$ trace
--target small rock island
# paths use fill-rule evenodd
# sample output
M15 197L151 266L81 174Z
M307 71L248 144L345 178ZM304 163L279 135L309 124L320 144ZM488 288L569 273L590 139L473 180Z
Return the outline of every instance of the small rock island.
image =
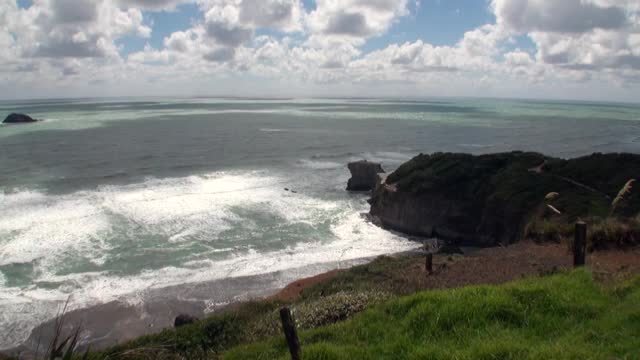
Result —
M15 113L11 113L11 114L7 116L3 122L3 123L10 124L32 123L39 121L25 114Z

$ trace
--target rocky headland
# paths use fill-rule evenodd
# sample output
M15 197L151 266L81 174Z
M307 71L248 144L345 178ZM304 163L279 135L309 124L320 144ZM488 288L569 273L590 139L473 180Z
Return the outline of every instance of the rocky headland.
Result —
M634 225L627 228L634 233L624 235L626 240L635 243L640 237L635 231L640 210L639 192L623 191L626 184L629 188L640 173L640 154L598 154L566 160L529 152L512 152L476 156L452 153L421 154L401 166L376 187L371 198L371 214L375 221L385 227L411 235L440 238L457 245L495 246L512 244L522 239L538 225L555 224L562 228L579 219L591 219L600 223L611 220L634 221ZM613 201L622 191L624 196L618 201Z

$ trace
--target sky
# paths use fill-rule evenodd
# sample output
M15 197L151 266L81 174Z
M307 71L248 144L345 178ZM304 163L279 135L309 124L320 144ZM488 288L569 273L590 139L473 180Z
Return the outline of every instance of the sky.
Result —
M0 99L33 98L144 96L338 97L400 97L421 98L445 96L565 99L637 102L640 91L640 0L0 0Z

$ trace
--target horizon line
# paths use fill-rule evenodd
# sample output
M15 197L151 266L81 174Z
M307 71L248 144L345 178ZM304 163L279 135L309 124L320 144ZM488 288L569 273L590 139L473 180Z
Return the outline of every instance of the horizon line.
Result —
M134 95L112 96L98 96L76 97L72 96L64 97L44 97L0 99L0 103L8 103L38 101L57 101L80 100L138 99L165 99L169 98L180 99L210 99L233 100L281 101L320 100L370 100L413 101L417 102L435 100L433 99L450 100L467 100L520 101L542 102L553 103L573 103L612 104L640 106L640 101L618 100L605 100L570 98L509 97L455 96L449 96L445 95L437 96L272 96L260 96L228 95L212 94L210 95Z

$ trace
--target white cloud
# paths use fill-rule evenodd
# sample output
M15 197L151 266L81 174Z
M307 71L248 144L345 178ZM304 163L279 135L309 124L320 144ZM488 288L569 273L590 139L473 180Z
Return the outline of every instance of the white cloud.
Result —
M560 1L528 0L492 0L492 7L495 12L498 25L511 32L528 35L537 48L536 61L552 67L554 75L582 81L596 75L617 76L628 70L640 70L640 54L638 50L640 29L638 14L640 10L640 1L634 0L564 0Z
M171 11L175 10L177 6L184 3L193 2L193 0L118 0L118 4L125 8L135 8L154 11L158 11L162 10Z
M118 50L114 43L115 39L126 34L133 34L144 37L150 35L151 29L143 23L143 17L141 11L137 9L121 10L108 0L35 0L32 6L27 10L11 7L7 28L14 38L23 57L63 58L82 58L119 57Z
M302 31L303 6L299 0L201 0L201 7L204 12L204 27L209 41L207 45L209 48L203 55L206 60L217 62L228 62L234 59L238 47L253 40L256 29L263 28L285 32L295 32Z
M395 20L409 13L408 0L316 0L316 8L308 15L308 26L314 34L352 38L361 40L374 36L380 35L388 30Z
M6 81L37 84L36 79L53 84L77 84L93 82L115 85L124 82L185 82L216 78L237 80L248 74L252 80L274 84L285 81L302 87L325 86L348 88L361 85L367 91L378 91L402 84L414 87L453 91L456 85L464 96L470 91L487 91L507 83L541 87L567 83L625 86L640 81L640 0L492 0L488 8L495 13L496 21L467 31L457 42L438 47L419 39L401 43L390 42L373 51L364 52L366 42L391 31L395 23L413 19L409 16L420 4L410 0L316 0L314 7L305 9L301 0L36 0L29 9L19 9L15 0L0 0L0 75ZM145 12L178 11L179 5L187 2L197 3L200 13L190 26L167 35L159 49L149 46L123 57L123 49L117 46L118 40L125 36L150 37L153 27ZM515 40L528 37L535 48L521 50Z
M619 29L625 27L628 19L624 6L613 6L613 1L605 2L595 2L584 0L563 0L559 1L541 0L493 0L492 3L498 23L519 32L524 33L536 31L543 32L572 33L581 33L597 29Z
M243 23L249 25L254 28L267 28L274 29L286 32L292 32L301 31L303 28L302 20L303 22L304 10L302 4L299 0L245 0L240 3L240 13L239 20Z
M499 47L509 36L508 32L499 25L487 24L473 30L466 32L463 37L458 46L462 48L471 56L491 56L495 55L500 51Z
M205 26L207 35L218 44L231 47L236 47L249 40L253 37L253 29L247 27L239 22L239 12L237 8L228 5L221 7L212 7L205 15Z

